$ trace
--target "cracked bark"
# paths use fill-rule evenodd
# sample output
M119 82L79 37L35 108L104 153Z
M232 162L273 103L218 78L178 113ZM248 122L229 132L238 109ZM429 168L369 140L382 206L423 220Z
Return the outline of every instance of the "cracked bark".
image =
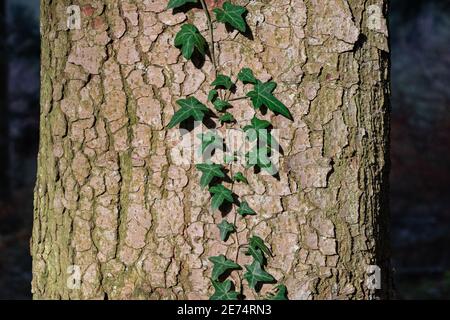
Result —
M41 0L42 66L40 147L35 195L35 211L32 241L33 273L32 289L34 298L67 299L206 299L211 292L208 277L211 272L207 257L218 254L235 255L234 238L221 243L215 223L221 220L220 214L209 212L209 194L199 189L197 173L192 165L174 163L171 151L178 141L177 130L164 129L174 112L175 100L192 93L204 103L215 71L208 58L201 69L184 60L172 45L174 36L185 20L194 22L207 37L207 22L201 10L173 14L165 9L166 1L155 0L129 1L59 1ZM233 190L256 210L259 215L238 223L240 244L253 232L264 238L276 255L269 262L268 271L287 286L290 299L358 299L387 298L390 293L387 228L388 110L388 47L385 20L380 16L380 24L371 24L370 6L377 5L386 14L386 0L274 0L269 1L233 1L247 6L253 41L218 24L215 33L219 66L226 74L236 74L243 67L251 67L262 81L272 77L278 82L277 95L289 108L296 120L292 123L278 116L270 116L275 128L282 128L280 142L284 150L279 181L270 177L248 174L249 186L235 185ZM82 30L66 30L66 7L72 4L81 5ZM369 290L365 284L368 264L382 268L382 290ZM231 112L240 123L248 122L255 112L246 100L237 100ZM82 277L81 289L72 291L67 286L67 266L80 265ZM235 96L245 95L241 87ZM248 258L240 254L240 264ZM246 288L247 298L255 298Z

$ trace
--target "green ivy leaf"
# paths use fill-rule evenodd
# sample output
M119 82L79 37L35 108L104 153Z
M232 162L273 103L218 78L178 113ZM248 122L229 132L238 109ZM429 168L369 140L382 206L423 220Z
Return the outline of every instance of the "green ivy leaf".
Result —
M223 219L220 224L217 225L220 231L220 236L222 241L227 241L228 238L230 234L236 230L235 225L231 223L230 223L224 219Z
M249 68L243 68L238 74L238 79L244 83L244 84L247 83L256 84L257 82L257 80L254 75L252 70Z
M174 43L176 47L181 47L182 54L185 58L189 60L192 56L195 48L203 55L205 54L205 47L207 46L205 38L201 35L199 31L194 25L190 24L186 24L182 26L180 31L176 35Z
M225 110L227 108L231 106L231 104L230 103L226 101L221 99L218 99L214 101L213 104L216 110L220 111L220 112Z
M230 113L228 112L219 117L219 121L222 123L227 122L234 122L235 120L234 116Z
M246 177L244 176L242 172L238 172L233 176L233 180L237 182L242 182L246 184L248 184L248 181Z
M241 6L234 5L227 1L223 5L222 9L217 8L212 10L216 16L217 21L227 23L242 32L246 32L247 24L243 16L247 11L247 9Z
M212 102L216 99L218 95L218 91L214 89L210 90L210 91L208 95L208 101Z
M257 109L264 105L268 108L275 113L278 113L291 120L293 120L292 115L284 104L275 97L274 97L272 93L275 89L277 85L275 82L271 82L263 83L258 80L254 87L254 90L247 93L247 96L251 98L254 108Z
M232 191L225 187L221 184L209 188L209 190L213 195L211 202L212 200L212 209L215 210L219 209L220 206L226 201L233 203L234 201L232 194Z
M170 9L179 7L184 5L188 3L196 3L199 1L197 0L170 0L168 4L167 9Z
M205 113L211 111L204 105L194 97L190 97L186 99L181 99L176 101L181 108L175 113L168 125L168 128L172 128L176 125L187 119L192 117L197 121L202 121L204 117Z
M242 201L244 202L241 202L240 206L237 210L237 211L241 216L252 215L256 215L256 212L251 208L250 207L246 201Z
M275 293L268 293L267 296L267 300L288 300L287 295L287 289L285 285L284 285L281 284L276 286L276 291L278 291L274 294Z
M270 256L272 256L272 254L270 250L265 244L263 240L259 237L255 235L250 238L249 245L250 247L257 248L264 252L266 254Z
M244 277L248 282L249 286L254 289L258 283L259 282L271 282L275 280L273 276L268 273L264 270L263 270L262 266L259 262L255 260L251 265L246 265L245 267L247 271L244 275Z
M216 76L216 79L210 84L216 88L221 87L225 88L229 90L233 85L233 83L230 77L220 74Z
M207 258L213 263L212 278L212 280L217 281L222 274L231 269L241 269L241 268L238 264L233 261L228 259L223 255L218 255L220 256L215 256Z
M223 170L223 166L218 164L197 164L196 167L198 170L202 172L202 176L200 180L200 184L202 188L207 187L215 177L222 178L226 177L225 176L225 175L222 170Z
M254 259L262 265L266 264L265 263L265 259L262 251L258 248L256 248L249 246L245 254L248 255L252 256Z
M225 281L221 283L216 281L212 281L213 286L215 290L214 294L210 297L210 300L237 300L238 296L238 292L234 291L231 291L232 283L230 280L225 280Z

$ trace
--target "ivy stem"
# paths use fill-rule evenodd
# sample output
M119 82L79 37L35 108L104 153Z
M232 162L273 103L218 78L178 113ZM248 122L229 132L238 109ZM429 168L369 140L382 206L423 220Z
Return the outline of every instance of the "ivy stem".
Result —
M236 251L235 262L238 263L239 253L241 249L242 248L248 246L248 243L240 244L239 245L238 239L237 232L236 230L236 235L237 247ZM242 295L243 291L243 281L240 273L238 273L239 283L239 289ZM235 215L235 219L236 221L237 214Z
M241 248L247 247L250 245L247 243L243 243L245 244L241 244L237 247L236 258L235 256L235 260L236 262L239 256L239 253Z
M227 100L230 101L235 101L247 99L250 97L244 96L240 97L234 98Z
M214 67L215 77L217 77L218 71L218 69L215 54L214 36L213 27L211 16L204 0L200 0L202 6L207 18L208 27L209 31L210 39L211 55L211 59Z
M234 215L234 219L233 223L235 227L235 235L236 247L236 251L235 262L238 263L239 251L241 247L241 246L239 243L239 239L237 229L237 224L236 226L238 214L236 208L235 209ZM233 173L233 163L230 163L230 174L232 181L231 187L231 191L233 191L234 184ZM238 273L239 283L239 287L242 294L243 287L242 284L242 278L240 274L241 273Z

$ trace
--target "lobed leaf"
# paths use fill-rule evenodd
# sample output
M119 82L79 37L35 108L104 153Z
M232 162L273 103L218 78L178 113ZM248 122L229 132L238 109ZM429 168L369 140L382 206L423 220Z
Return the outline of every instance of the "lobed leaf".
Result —
M244 15L247 11L247 9L241 6L234 5L227 1L223 4L222 9L218 8L213 9L214 14L215 13L217 21L227 23L236 29L242 32L245 32L247 28L247 24L244 18Z
M197 121L202 121L204 117L205 113L209 112L209 109L194 97L190 97L186 99L181 99L176 101L181 108L177 111L175 113L168 125L168 128L172 128L176 125L187 119L192 118Z
M229 90L233 85L233 83L230 77L220 74L216 76L216 79L210 84L216 88L221 87L225 88Z
M223 170L223 166L218 164L198 164L197 163L196 168L202 172L202 176L200 180L200 184L202 188L207 187L215 177L222 178L226 177L225 176L225 175L222 170Z
M219 209L220 206L226 201L232 203L234 202L232 191L225 187L221 184L209 188L209 190L213 195L213 196L211 200L212 204L212 209L215 210Z
M292 116L290 112L284 104L275 97L274 97L272 93L277 86L275 82L271 82L263 83L258 80L254 87L254 90L247 93L247 96L251 98L253 105L255 109L259 109L263 105L275 113L278 113L291 120L293 120Z
M234 291L231 290L232 284L231 280L226 280L223 282L212 281L213 286L215 290L214 294L210 297L210 300L237 300L238 296L238 292Z
M245 253L247 255L248 255L252 256L254 259L262 265L266 264L265 263L265 259L262 251L258 248L252 247L250 245Z
M219 225L218 223L218 227L220 232L220 236L222 241L227 241L228 238L230 234L234 232L236 229L235 225L231 223L230 223L224 219L223 219Z
M233 261L228 259L223 255L218 255L220 256L215 256L207 258L213 263L212 278L212 280L217 281L222 274L231 269L241 269L241 268L238 264Z
M186 24L181 27L181 30L177 34L174 43L176 47L181 47L182 54L185 58L189 60L192 56L195 48L200 53L204 56L207 44L205 39L194 25L190 24Z
M250 247L257 248L264 252L266 254L270 256L272 256L272 254L270 250L265 244L263 240L259 237L255 235L250 238L249 245Z
M255 260L251 265L246 265L245 267L247 271L244 275L244 277L247 281L250 287L254 289L256 289L256 285L260 282L266 283L269 282L275 281L274 277L268 273L264 270L263 270L262 266L259 262Z
M242 201L244 202L241 202L240 206L237 210L237 211L241 216L252 215L256 215L256 212L251 208L250 207L246 201Z
M249 68L243 68L238 74L238 79L245 84L246 83L256 84L257 82L257 80L254 75L252 70Z

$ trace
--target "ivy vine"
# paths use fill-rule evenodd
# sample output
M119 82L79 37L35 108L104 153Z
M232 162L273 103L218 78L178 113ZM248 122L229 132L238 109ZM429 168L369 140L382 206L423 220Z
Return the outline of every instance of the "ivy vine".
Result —
M214 8L215 21L213 21L205 0L170 0L166 9L174 9L189 5L201 5L207 18L209 34L209 44L194 24L184 24L176 35L174 43L181 51L184 58L188 60L197 54L204 58L208 52L214 68L215 77L208 95L208 101L217 113L214 112L193 96L175 101L180 107L175 113L167 127L172 128L187 120L200 121L204 120L205 116L213 114L221 123L236 123L233 115L227 111L232 105L233 101L249 99L256 111L263 107L292 120L292 115L284 104L272 94L278 84L272 81L264 83L257 79L250 68L242 68L234 82L229 76L220 73L217 64L214 43L214 23L222 23L244 34L249 27L245 19L247 8L224 1L222 8ZM243 219L257 214L246 201L241 201L234 195L232 190L222 184L227 178L225 166L208 161L204 163L195 166L201 172L200 187L208 189L211 195L211 206L213 210L218 210L225 205L233 205L237 207L233 224L224 219L218 225L221 241L226 241L234 233L236 237L236 255L233 260L223 255L209 257L209 261L213 264L211 279L215 291L210 300L235 300L243 298L243 281L239 273L239 292L235 285L228 277L233 270L245 271L243 277L258 296L261 283L276 283L275 278L265 270L268 258L273 256L271 251L259 236L253 234L246 244L239 244L236 223L238 215ZM270 133L271 123L254 116L249 125L243 127L247 139L258 144L245 155L247 167L265 170L273 175L276 171L270 157L274 139ZM210 132L197 136L201 141L201 154L223 146L223 142L216 134ZM287 290L284 284L279 284L263 299L278 300L287 300ZM243 97L232 98L233 88L239 83L253 85L253 89ZM253 262L243 268L237 263L240 250L245 250L244 254L253 258ZM231 179L231 189L234 183L249 183L243 172L236 172ZM235 155L226 155L223 162L230 167L235 160Z

